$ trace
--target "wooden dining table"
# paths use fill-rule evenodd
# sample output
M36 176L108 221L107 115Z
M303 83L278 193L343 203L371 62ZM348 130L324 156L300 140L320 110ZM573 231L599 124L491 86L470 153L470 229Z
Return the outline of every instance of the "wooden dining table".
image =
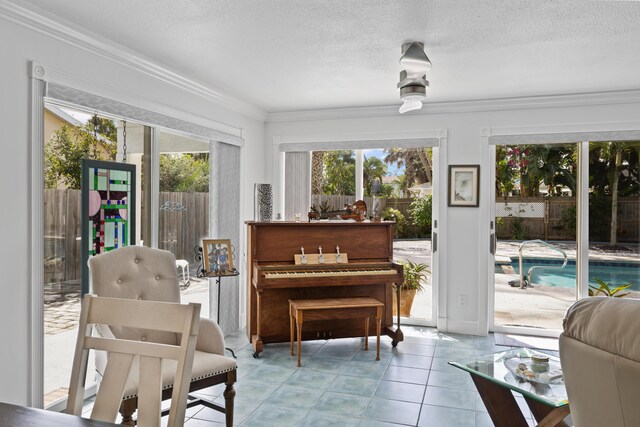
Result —
M112 427L118 425L112 423L88 419L77 416L56 412L27 407L0 402L0 426L25 427L37 426L58 427Z

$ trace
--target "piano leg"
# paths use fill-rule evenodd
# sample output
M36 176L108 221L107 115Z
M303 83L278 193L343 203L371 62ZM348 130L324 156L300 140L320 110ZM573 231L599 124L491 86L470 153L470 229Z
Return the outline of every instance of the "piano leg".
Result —
M257 315L256 324L256 335L252 336L251 340L254 351L253 356L255 358L259 358L260 353L263 351L263 342L261 338L261 292L256 292L256 311Z
M394 284L393 288L395 289L396 293L396 302L397 324L395 331L392 326L387 328L387 333L392 339L392 346L397 348L398 343L404 340L403 333L400 328L400 297L401 299L400 287L398 284Z

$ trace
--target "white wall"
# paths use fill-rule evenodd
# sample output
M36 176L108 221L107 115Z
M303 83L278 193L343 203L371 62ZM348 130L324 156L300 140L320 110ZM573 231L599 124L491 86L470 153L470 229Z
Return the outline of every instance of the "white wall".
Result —
M29 404L30 359L30 290L29 237L31 216L30 197L30 183L29 98L28 61L34 60L42 64L112 88L117 88L136 96L195 115L236 127L244 130L245 145L242 155L242 220L253 218L252 183L265 181L264 125L262 121L245 117L204 98L167 84L147 75L18 25L0 17L0 79L0 142L2 149L0 160L0 185L2 198L5 205L0 214L0 227L3 243L0 249L0 270L4 274L0 284L0 383L0 401L22 404ZM41 209L40 205L32 209Z
M328 140L340 140L340 135L355 139L360 134L367 140L373 139L376 133L383 134L446 129L448 136L446 150L448 164L481 164L481 199L479 208L446 208L446 245L440 245L446 251L440 253L441 277L446 277L446 283L440 283L439 306L446 308L445 323L447 331L483 335L488 331L488 290L489 264L488 260L489 234L489 153L488 146L481 136L482 128L538 127L574 125L602 123L603 127L613 123L637 122L640 115L640 101L635 103L547 108L505 109L500 111L456 112L410 115L401 115L391 112L385 116L346 118L330 118L337 116L328 111L324 119L300 120L303 114L296 114L296 121L287 121L284 115L274 114L267 124L266 139L268 145L275 141L302 142ZM278 182L277 163L272 161L268 165L268 177ZM458 302L460 294L467 295L467 305L459 307ZM446 176L441 175L440 182L446 185ZM582 99L583 104L600 98L596 96L592 100ZM322 112L313 112L314 116L321 116ZM448 168L442 168L441 173L446 174ZM558 99L549 100L557 105ZM467 102L464 108L471 108Z

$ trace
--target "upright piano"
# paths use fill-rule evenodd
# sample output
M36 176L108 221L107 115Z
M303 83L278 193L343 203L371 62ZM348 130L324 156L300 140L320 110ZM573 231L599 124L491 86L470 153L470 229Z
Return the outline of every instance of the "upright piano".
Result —
M258 357L263 350L263 344L289 341L289 299L304 299L369 296L385 304L382 326L382 333L391 337L394 348L404 338L400 327L399 304L399 286L396 286L398 310L397 323L393 324L392 307L394 284L401 285L403 280L402 265L393 262L393 222L322 221L306 223L279 222L247 222L247 297L247 333L254 350L254 357ZM358 319L343 320L326 320L306 323L301 339L306 340L362 336L362 321ZM319 254L320 246L324 254L335 254L338 246L340 254L346 254L349 263L323 264L295 264L295 255L300 255L302 246L306 255ZM369 335L375 335L375 322L370 322Z

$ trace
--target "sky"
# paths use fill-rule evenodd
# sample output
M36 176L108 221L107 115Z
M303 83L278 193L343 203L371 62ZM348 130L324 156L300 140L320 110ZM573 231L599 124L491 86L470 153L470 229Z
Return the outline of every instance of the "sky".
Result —
M364 151L363 149L365 158L376 157L383 161L386 155L383 149L368 149ZM397 168L396 164L387 164L387 171L388 171L387 175L394 176L402 175L404 170Z

